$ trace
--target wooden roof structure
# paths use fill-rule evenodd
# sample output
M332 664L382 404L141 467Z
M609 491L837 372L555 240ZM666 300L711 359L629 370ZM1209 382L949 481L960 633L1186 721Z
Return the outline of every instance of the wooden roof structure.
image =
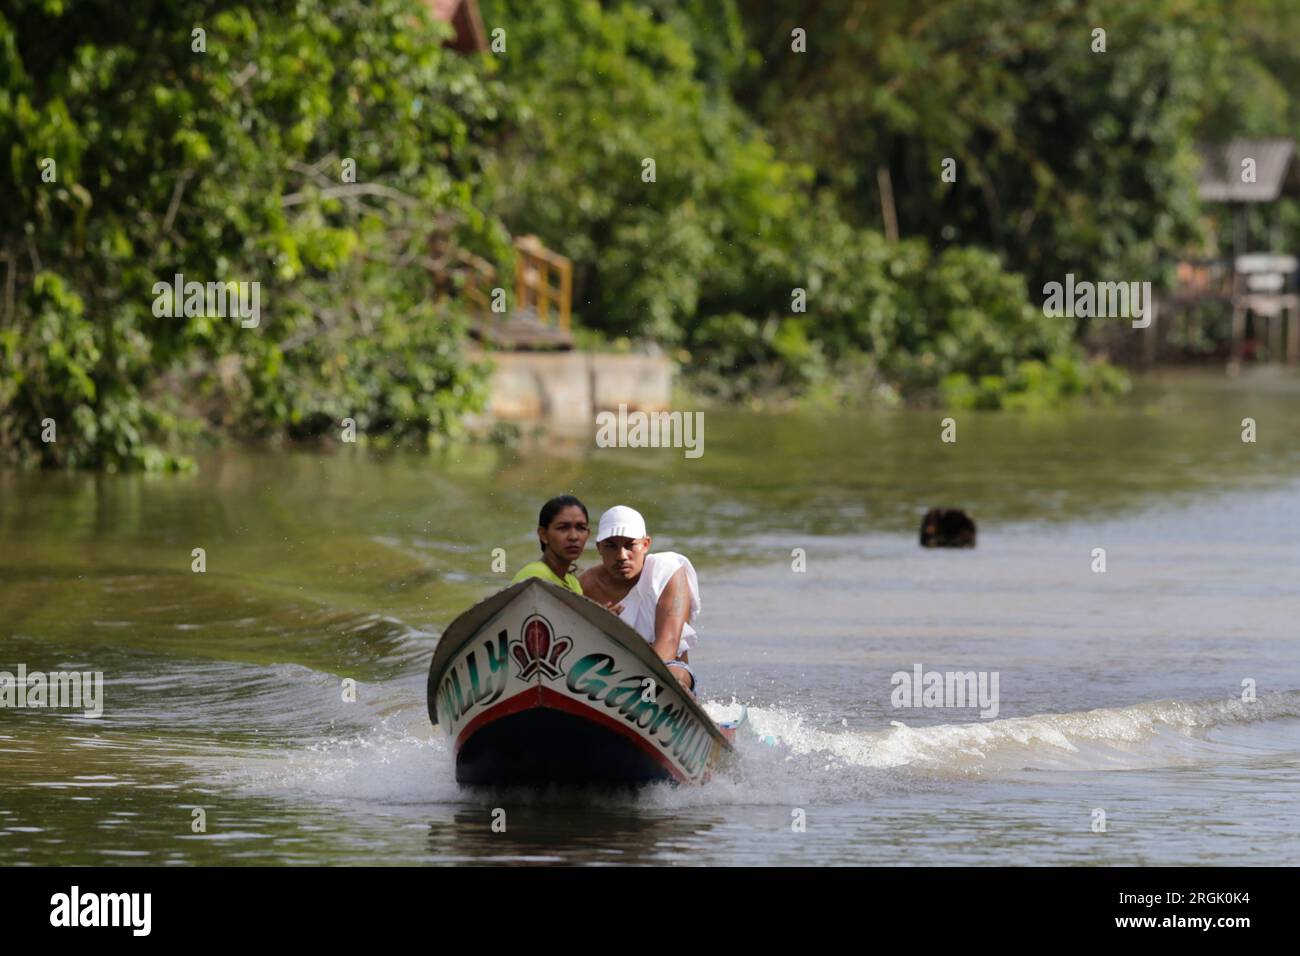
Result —
M1266 138L1262 139L1235 139L1222 144L1204 144L1199 147L1202 162L1198 182L1198 195L1202 201L1232 203L1252 203L1273 202L1283 194L1300 194L1300 161L1297 157L1295 140L1287 138ZM1255 166L1254 182L1243 182L1243 162L1253 159Z

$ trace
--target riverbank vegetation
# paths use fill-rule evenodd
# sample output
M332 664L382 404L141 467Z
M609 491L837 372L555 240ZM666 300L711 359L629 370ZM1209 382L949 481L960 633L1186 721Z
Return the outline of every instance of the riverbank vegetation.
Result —
M1194 151L1198 136L1300 132L1293 89L1300 63L1285 41L1300 23L1296 4L1279 0L1156 0L1138 7L1115 0L978 0L974 3L831 0L796 16L761 0L482 0L483 21L502 49L468 56L441 46L450 28L432 21L422 0L111 4L19 0L0 15L0 134L6 202L0 206L0 450L8 461L109 468L182 466L185 445L202 435L300 438L335 431L349 418L361 434L437 442L484 400L484 369L465 360L465 303L430 297L431 238L507 269L511 235L533 234L575 263L575 319L587 336L650 342L681 358L689 386L726 400L757 394L869 396L966 408L1036 408L1123 391L1125 376L1082 350L1087 321L1044 318L1035 290L1068 272L1117 280L1158 279L1169 251L1198 237ZM198 282L258 282L260 322L159 301L177 273Z

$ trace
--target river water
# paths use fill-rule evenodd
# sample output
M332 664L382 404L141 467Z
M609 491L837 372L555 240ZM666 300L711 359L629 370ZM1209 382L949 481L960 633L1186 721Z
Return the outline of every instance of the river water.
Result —
M172 476L0 473L0 669L103 671L104 712L0 708L0 853L7 864L563 863L808 864L1300 864L1300 600L1300 381L1185 373L1146 381L1118 407L1049 415L957 414L957 442L940 442L940 413L921 411L758 413L734 408L707 411L703 457L687 460L680 449L594 449L591 434L543 436L512 449L478 446L442 452L216 450L202 455L197 475ZM594 512L624 502L645 512L657 548L684 551L700 570L703 606L696 663L709 711L721 720L749 707L736 766L700 788L655 787L635 794L460 791L447 745L425 714L425 673L439 633L456 614L509 580L491 569L494 548L505 549L510 572L535 555L533 524L539 503L562 490L579 494ZM892 674L922 671L997 673L997 716L973 707L894 707ZM915 541L920 514L931 505L963 506L980 522L978 548L962 552L922 551ZM1258 441L1241 442L1244 417L1255 419ZM204 548L206 572L192 571L193 549ZM343 679L356 680L356 702L344 701Z

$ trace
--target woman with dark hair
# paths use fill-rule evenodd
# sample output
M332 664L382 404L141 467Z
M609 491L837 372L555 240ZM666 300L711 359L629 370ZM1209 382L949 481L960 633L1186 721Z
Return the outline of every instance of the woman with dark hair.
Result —
M582 587L574 573L576 562L585 548L590 534L587 509L579 499L571 495L561 495L551 499L544 504L539 514L537 533L542 553L541 559L525 565L513 578L512 584L534 576L583 595Z

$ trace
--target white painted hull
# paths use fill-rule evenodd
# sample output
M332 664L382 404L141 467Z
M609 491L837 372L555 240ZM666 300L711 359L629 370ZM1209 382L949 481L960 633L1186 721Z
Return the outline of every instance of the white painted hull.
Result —
M527 579L487 599L457 618L440 639L430 670L428 694L430 718L450 735L456 755L458 781L471 784L632 784L666 780L701 783L730 748L730 742L640 636L615 615L591 601L540 579Z

